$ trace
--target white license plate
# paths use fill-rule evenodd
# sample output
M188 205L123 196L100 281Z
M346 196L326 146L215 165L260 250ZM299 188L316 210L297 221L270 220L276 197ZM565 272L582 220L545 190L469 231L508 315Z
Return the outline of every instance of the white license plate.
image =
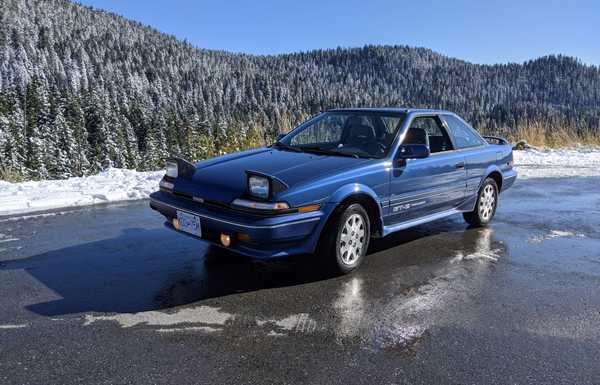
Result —
M177 211L177 217L179 224L179 230L192 234L196 236L201 237L201 230L200 217L181 211Z

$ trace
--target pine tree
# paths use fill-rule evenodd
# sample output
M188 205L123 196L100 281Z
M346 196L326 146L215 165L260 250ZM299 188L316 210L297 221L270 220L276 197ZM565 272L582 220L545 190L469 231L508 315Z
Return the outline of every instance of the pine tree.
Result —
M128 119L124 117L121 122L122 135L125 141L124 145L125 151L125 167L135 169L139 167L140 163L139 149L138 140Z
M74 146L74 152L72 157L73 163L72 161L71 173L75 176L81 176L89 174L91 171L91 165L88 159L90 152L90 147L88 141L88 135L86 127L85 115L78 97L71 97L67 105L65 113L67 117L67 120L73 134Z
M64 1L0 0L0 115L4 120L2 145L5 155L0 161L32 178L84 175L112 166L146 169L161 167L169 153L181 153L192 160L271 143L276 136L325 109L352 106L397 106L443 108L455 111L483 131L513 136L519 127L541 127L547 140L557 140L557 130L579 138L592 138L600 132L600 69L565 56L553 55L519 64L499 65L478 65L443 56L427 49L398 46L367 46L359 48L342 48L273 56L257 56L204 50L118 16Z
M52 125L52 130L57 136L57 142L54 151L54 157L53 168L49 170L54 177L65 178L73 176L72 170L74 169L73 164L77 150L77 146L71 126L67 123L61 107L54 118Z

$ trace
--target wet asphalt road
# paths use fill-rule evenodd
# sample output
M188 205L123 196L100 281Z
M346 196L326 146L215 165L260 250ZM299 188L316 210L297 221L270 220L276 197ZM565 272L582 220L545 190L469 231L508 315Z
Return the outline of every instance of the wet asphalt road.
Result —
M0 383L397 383L600 384L600 178L521 180L503 196L493 225L486 229L468 229L460 217L421 226L375 242L363 267L353 275L329 278L303 260L264 266L222 254L197 241L163 229L161 217L149 209L147 202L76 210L55 215L0 219Z

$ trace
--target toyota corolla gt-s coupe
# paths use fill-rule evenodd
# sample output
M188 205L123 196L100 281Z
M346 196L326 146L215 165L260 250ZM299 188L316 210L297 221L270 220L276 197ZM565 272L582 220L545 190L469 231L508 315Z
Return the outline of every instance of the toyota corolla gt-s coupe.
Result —
M150 206L166 217L167 227L251 257L262 259L313 253L340 273L348 273L356 269L365 258L370 239L459 213L470 225L485 226L493 219L498 203L499 194L513 184L517 175L513 167L512 147L502 138L483 137L456 114L447 111L391 108L369 108L365 109L335 109L319 114L279 138L273 145L218 157L193 164L176 157L167 160L165 177L160 181L160 190L150 195Z

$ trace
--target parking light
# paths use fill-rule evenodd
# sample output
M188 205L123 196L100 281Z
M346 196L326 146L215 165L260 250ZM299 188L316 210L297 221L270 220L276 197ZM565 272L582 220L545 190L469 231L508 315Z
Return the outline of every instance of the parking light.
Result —
M229 235L225 234L221 234L220 236L220 240L223 246L228 247L230 246L231 242L231 238Z

